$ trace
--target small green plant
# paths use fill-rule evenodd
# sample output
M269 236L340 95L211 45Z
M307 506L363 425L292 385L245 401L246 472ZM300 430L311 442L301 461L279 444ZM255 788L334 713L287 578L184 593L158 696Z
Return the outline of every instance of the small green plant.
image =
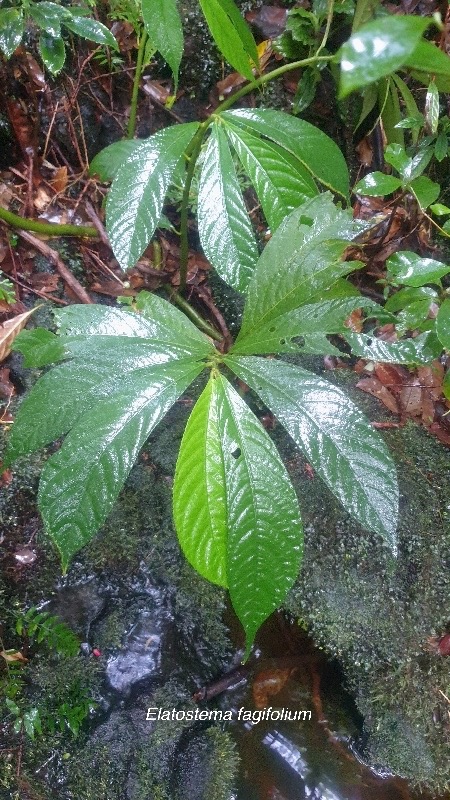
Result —
M0 272L0 300L4 301L9 304L13 304L16 300L14 286L6 277L4 278L2 277L3 273Z
M33 670L33 658L29 663L20 650L1 650L4 668L0 676L0 683L7 715L11 720L12 729L16 735L24 731L30 739L47 731L53 732L57 730L63 734L68 728L73 735L77 735L81 724L88 716L94 705L84 689L79 685L66 687L67 700L53 707L47 704L31 705L26 695L25 672ZM68 626L58 618L45 611L41 611L33 606L27 611L17 616L15 627L17 634L30 645L46 646L57 660L63 658L72 659L78 654L80 642ZM55 668L60 668L56 661Z
M90 9L81 5L67 6L45 0L34 2L30 0L22 0L22 2L0 9L0 50L7 59L11 57L22 41L27 24L31 24L39 30L38 50L44 64L49 71L55 75L63 68L66 57L66 50L61 28L65 29L91 41L118 49L117 41L106 26L89 16Z
M39 505L47 531L60 551L63 568L103 524L144 442L169 409L198 376L206 372L206 384L192 411L181 445L174 482L174 518L180 543L189 561L205 578L229 589L233 605L245 629L247 656L260 623L281 603L298 574L302 553L302 520L295 492L273 442L233 383L237 377L270 409L347 511L365 528L380 533L395 553L398 494L395 466L381 438L341 389L279 356L302 354L342 354L328 336L340 336L353 353L373 360L412 364L430 361L441 353L443 343L432 329L393 344L380 341L371 331L352 333L345 324L353 309L362 309L371 320L396 318L360 294L344 277L362 265L344 260L346 250L365 228L335 202L329 190L345 205L349 198L349 175L343 155L332 140L309 123L284 113L263 108L228 110L244 95L292 69L341 65L340 97L393 77L398 69L416 70L430 83L430 74L450 77L450 59L422 37L431 20L397 15L360 26L336 55L324 52L333 14L333 2L328 3L324 35L313 54L254 78L259 62L255 42L232 0L199 0L209 27L224 57L250 81L203 122L180 124L162 130L143 141L121 141L96 156L91 171L113 181L107 202L107 230L116 257L123 269L133 266L149 245L161 220L165 200L172 183L183 186L180 215L180 293L186 287L190 190L195 174L198 178L197 219L203 251L222 278L246 297L242 326L231 346L179 294L174 297L186 315L158 296L140 293L132 311L98 306L73 306L56 312L59 335L40 329L21 333L15 342L30 367L57 365L43 375L23 403L9 439L6 464L65 435L61 448L46 463L40 480ZM181 24L175 0L145 0L141 9L146 27L153 20L151 39L171 67L176 81L183 48ZM261 255L235 169L237 157L254 188L273 236ZM414 163L396 149L397 185L419 193Z

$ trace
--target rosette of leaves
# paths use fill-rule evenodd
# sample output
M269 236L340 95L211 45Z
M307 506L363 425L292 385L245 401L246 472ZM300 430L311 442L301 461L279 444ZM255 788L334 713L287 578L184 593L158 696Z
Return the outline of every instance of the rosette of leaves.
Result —
M378 532L395 552L398 493L395 466L382 439L344 392L311 372L280 359L283 354L338 352L327 336L345 333L347 316L358 307L377 317L378 307L358 294L343 278L358 265L342 260L346 247L361 230L349 212L338 209L328 193L310 199L283 220L257 261L249 281L241 331L226 356L176 308L158 296L141 292L134 311L100 306L72 306L56 312L59 334L40 329L22 332L14 346L24 354L26 366L56 365L42 376L22 404L10 435L6 464L65 435L62 447L47 460L40 480L39 505L45 527L60 552L63 568L104 522L144 442L160 420L196 377L206 371L207 383L193 409L181 444L174 484L174 519L181 547L192 565L207 579L229 589L232 603L245 629L248 653L258 626L281 603L298 574L302 556L302 528L299 504L285 467L269 435L235 386L235 377L245 382L281 422L318 474L352 516L367 529Z
M45 0L39 2L24 2L19 7L0 8L0 50L8 60L22 41L27 24L32 23L39 31L38 50L45 66L54 75L60 72L65 63L66 53L62 30L64 29L90 41L109 46L117 50L118 46L116 39L106 26L89 16L89 9L78 6L65 6Z

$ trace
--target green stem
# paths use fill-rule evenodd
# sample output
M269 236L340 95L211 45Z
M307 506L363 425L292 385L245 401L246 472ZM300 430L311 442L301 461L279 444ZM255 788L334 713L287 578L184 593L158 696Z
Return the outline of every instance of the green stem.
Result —
M224 337L204 320L180 294L167 287L168 294L173 301L191 320L197 327L209 336L217 341L221 341Z
M212 115L203 123L200 126L190 143L185 155L189 160L185 183L182 197L180 213L180 292L184 291L186 287L189 251L188 236L188 219L190 191L197 161L202 145L206 130L213 121Z
M315 54L316 58L322 50L326 45L328 39L333 18L334 10L334 0L328 0L327 5L327 14L326 25L323 37L321 42Z
M127 129L127 138L132 139L135 135L137 111L138 94L140 81L143 70L143 62L145 49L148 38L147 30L143 27L139 45L135 72L131 99L130 112Z
M92 237L98 236L98 232L95 227L76 225L43 222L22 217L11 212L0 206L0 219L12 226L12 227L52 236L69 236Z

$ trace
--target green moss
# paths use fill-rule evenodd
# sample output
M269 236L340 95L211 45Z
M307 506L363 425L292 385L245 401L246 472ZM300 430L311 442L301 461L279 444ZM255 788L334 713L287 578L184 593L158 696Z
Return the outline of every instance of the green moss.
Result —
M294 455L290 444L278 430L277 437L290 464L292 476L300 497L306 534L305 560L297 586L290 594L287 605L294 614L308 623L317 641L340 660L365 722L368 738L367 757L370 762L405 777L414 784L430 786L434 791L449 788L448 753L450 734L446 701L439 693L449 686L448 660L429 651L429 638L443 634L449 626L448 598L450 591L450 533L447 510L449 491L448 452L422 428L410 423L405 428L387 431L384 436L397 463L400 486L399 556L395 561L379 537L360 528L347 516L318 479L309 480L304 470L304 460ZM347 388L371 419L384 417L383 409L372 399L353 390L347 373L332 373L332 380L347 383Z

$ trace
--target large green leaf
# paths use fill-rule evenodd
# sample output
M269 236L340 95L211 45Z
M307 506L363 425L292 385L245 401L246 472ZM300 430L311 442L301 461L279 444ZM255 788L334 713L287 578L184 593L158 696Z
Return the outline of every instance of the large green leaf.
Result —
M287 312L307 303L318 293L325 291L339 278L356 268L355 262L342 262L342 256L348 243L361 231L361 227L352 219L351 213L337 208L329 194L322 194L305 203L289 215L279 227L265 248L259 259L251 282L248 289L241 330L237 342L245 336Z
M49 459L43 470L40 482L38 500L45 527L60 552L63 568L66 569L72 556L89 541L106 519L142 446L153 429L177 399L201 371L203 366L188 360L156 367L137 368L127 375L125 381L117 380L116 389L89 410L75 423L59 451Z
M430 19L425 19L421 17L401 15L396 16L390 15L388 19L383 17L367 23L351 36L349 40L343 45L337 56L341 63L341 75L340 96L345 97L351 92L367 85L395 71L405 64L414 52L424 32L430 23Z
M214 350L208 339L195 328L184 315L166 301L152 294L140 301L146 304L145 315L102 306L75 305L57 312L61 333L59 337L43 336L36 331L25 331L16 339L15 349L25 353L29 364L42 365L65 357L69 360L43 375L23 401L10 435L6 457L9 462L21 455L32 452L63 435L97 403L107 400L121 384L131 379L135 370L147 370L176 361L200 362ZM33 349L37 356L33 360Z
M131 154L127 160L117 171L107 200L107 228L113 251L122 268L126 269L134 265L149 244L160 218L166 193L170 185L173 173L187 146L198 128L198 123L185 123L161 130L139 145Z
M333 140L316 127L303 120L280 111L258 108L260 109L241 109L225 112L221 115L225 121L271 140L295 157L312 175L316 179L324 185L345 198L349 195L349 180L346 162L340 150Z
M246 354L251 355L271 353L290 353L298 352L303 349L304 345L308 346L308 339L311 334L322 334L321 345L325 347L325 353L329 353L327 335L342 333L348 330L344 323L354 310L360 308L367 308L375 312L380 307L369 299L360 297L351 297L303 305L299 308L289 311L270 321L269 325L263 325L248 335L239 338L230 352L241 355ZM295 337L301 337L304 341L295 341ZM370 316L378 316L374 313Z
M441 349L433 332L429 331L416 337L392 342L384 341L374 335L348 332L345 337L351 348L353 354L365 359L379 362L411 365L428 363L440 355Z
M38 27L47 33L50 37L59 37L61 34L61 21L64 16L70 17L70 13L57 4L52 2L46 2L46 0L42 0L42 2L30 4L29 11L31 17Z
M170 67L174 76L174 93L176 94L178 82L178 73L183 51L183 31L179 12L177 6L176 0L142 0L142 15L145 27L150 40L154 46L161 54Z
M309 462L350 514L365 527L381 534L395 552L398 503L398 489L394 463L382 439L343 391L306 370L272 359L228 356L225 363L262 398L304 453Z
M0 9L0 50L8 60L21 42L24 31L24 23L22 10L11 8Z
M176 468L173 492L173 508L175 524L181 546L188 560L201 575L219 585L227 587L227 517L226 476L218 420L218 398L215 381L210 380L192 410L182 440Z
M403 184L401 180L394 176L375 171L367 175L358 182L354 188L355 193L370 196L386 196L398 190Z
M194 471L198 481L191 479L186 487L178 483L175 503L178 532L185 551L202 573L214 579L218 573L222 584L225 570L232 603L246 631L246 657L249 652L256 630L272 611L281 604L298 573L302 551L302 530L298 504L290 479L273 443L258 420L224 376L214 371L209 385L194 411L195 417L181 456L181 464L178 468L179 478L189 479L189 468ZM195 517L196 509L207 526L206 537ZM209 549L218 544L218 567ZM186 449L189 445L194 449L197 459L188 456ZM195 525L194 539L190 542L190 522ZM212 435L211 443L205 447L208 434ZM207 544L212 525L213 540ZM182 511L184 502L189 506L187 512Z
M258 258L258 249L252 226L239 185L230 149L221 125L214 123L203 160L199 181L198 208L198 227L201 243L206 256L223 279L238 291L245 292Z
M225 131L254 187L259 198L266 218L273 232L290 212L308 199L319 194L316 185L309 172L286 150L269 141L253 135L249 131L226 124Z
M200 5L212 35L217 46L224 57L235 69L249 80L253 80L251 64L258 66L259 60L256 45L251 32L238 9L232 0L200 0Z

